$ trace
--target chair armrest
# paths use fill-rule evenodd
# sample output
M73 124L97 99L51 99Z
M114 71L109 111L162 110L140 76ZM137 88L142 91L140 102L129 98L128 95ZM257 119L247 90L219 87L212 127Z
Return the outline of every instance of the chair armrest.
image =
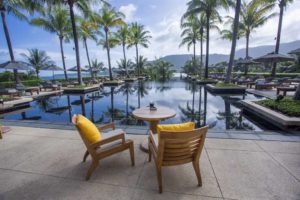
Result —
M105 124L99 127L98 128L99 132L100 131L106 130L111 128L111 129L115 130L115 125L112 121L111 123Z
M94 148L98 147L102 145L110 143L117 140L122 140L123 145L125 142L125 135L124 133L120 133L120 134L115 135L111 137L103 139L95 143L91 144L91 147Z
M158 148L156 145L156 144L153 133L150 129L149 131L149 138L153 145L155 151L157 152L158 151L157 147Z

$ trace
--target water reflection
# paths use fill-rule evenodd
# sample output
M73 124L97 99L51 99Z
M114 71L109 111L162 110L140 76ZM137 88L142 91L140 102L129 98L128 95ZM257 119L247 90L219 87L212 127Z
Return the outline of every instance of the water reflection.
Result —
M160 122L163 123L177 123L189 121L195 121L198 128L207 125L212 129L225 130L231 129L242 130L261 130L256 124L251 122L243 116L238 105L238 101L242 99L256 99L254 95L238 96L216 96L207 91L205 88L194 83L188 83L178 80L163 83L147 81L139 81L132 83L127 83L117 87L106 87L84 95L69 95L53 96L37 100L31 104L32 109L17 113L4 115L4 119L13 119L26 120L31 119L55 122L71 122L72 114L76 114L81 113L96 123L104 123L114 121L118 124L127 125L135 125L146 126L147 123L134 118L132 111L140 107L149 105L149 101L154 101L156 105L167 106L176 110L177 115L173 118Z

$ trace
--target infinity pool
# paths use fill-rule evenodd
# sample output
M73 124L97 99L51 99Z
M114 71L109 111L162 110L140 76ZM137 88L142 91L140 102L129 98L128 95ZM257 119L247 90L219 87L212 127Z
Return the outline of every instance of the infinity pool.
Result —
M207 91L204 87L191 83L185 82L179 79L175 79L168 82L162 83L150 81L143 81L125 84L117 87L105 87L101 90L83 95L68 95L52 96L39 99L31 103L31 107L25 110L11 114L4 115L3 119L32 120L63 123L62 122L70 123L72 115L78 113L84 115L96 123L104 123L113 120L116 124L146 126L147 123L136 120L132 115L132 111L138 107L147 106L151 100L157 105L170 107L176 111L177 115L173 118L160 122L163 123L176 123L188 121L196 121L198 126L209 125L210 129L219 130L226 130L230 129L239 130L254 130L258 131L270 129L254 119L250 120L240 110L238 101L244 99L255 99L260 98L250 94L236 96L238 95L228 96L216 96Z

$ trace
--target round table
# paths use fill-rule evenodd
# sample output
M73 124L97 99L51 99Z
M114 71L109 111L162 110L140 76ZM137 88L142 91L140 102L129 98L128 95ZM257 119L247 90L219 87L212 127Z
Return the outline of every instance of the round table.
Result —
M133 113L134 117L141 120L146 121L150 122L149 129L154 133L158 132L157 131L157 125L159 124L160 120L167 119L174 117L176 114L175 110L169 108L167 107L159 106L158 105L157 110L150 110L150 108L148 107L144 107L134 110ZM148 152L148 140L142 142L140 146L142 151Z

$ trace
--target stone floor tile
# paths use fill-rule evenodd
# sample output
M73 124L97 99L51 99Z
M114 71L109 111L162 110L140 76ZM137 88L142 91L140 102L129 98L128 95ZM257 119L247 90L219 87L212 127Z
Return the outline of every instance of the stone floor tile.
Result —
M300 143L298 142L289 142L271 141L255 141L262 149L268 152L285 153L293 153L300 154Z
M212 139L208 138L205 142L205 147L208 149L221 149L234 150L253 151L263 151L259 147L254 141L250 140L244 140L226 139Z
M209 157L212 163L215 173L220 185L224 198L243 199L280 199L284 200L293 199L300 199L300 183L292 176L280 165L276 162L267 154L263 152L235 151L227 150L228 151L213 149L207 149Z

